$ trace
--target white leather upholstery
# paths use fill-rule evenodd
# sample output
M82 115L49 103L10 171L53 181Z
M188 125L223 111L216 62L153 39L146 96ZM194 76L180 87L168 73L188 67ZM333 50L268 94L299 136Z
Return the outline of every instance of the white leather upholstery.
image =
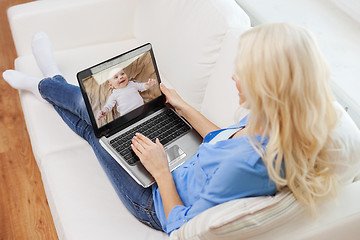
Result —
M135 37L144 41L152 42L159 63L159 67L166 78L170 80L185 100L191 103L195 108L200 109L207 83L217 63L220 50L223 45L223 41L228 31L235 29L244 31L249 27L250 23L249 19L242 9L233 1L219 1L215 0L205 1L180 1L158 0L152 1L144 0L140 0L135 22Z

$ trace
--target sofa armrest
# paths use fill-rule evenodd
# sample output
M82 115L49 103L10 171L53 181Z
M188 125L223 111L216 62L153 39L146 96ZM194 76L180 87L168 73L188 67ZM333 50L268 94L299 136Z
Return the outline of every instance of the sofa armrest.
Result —
M55 51L69 49L98 43L119 41L133 38L133 31L134 17L137 5L137 0L54 0L50 1L36 1L11 7L7 12L14 41L18 56L24 56L31 55L31 46L30 44L33 34L39 31L43 31L47 33L51 39Z

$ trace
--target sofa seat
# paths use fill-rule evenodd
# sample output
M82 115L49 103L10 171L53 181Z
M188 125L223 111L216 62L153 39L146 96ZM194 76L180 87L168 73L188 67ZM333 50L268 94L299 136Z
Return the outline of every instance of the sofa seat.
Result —
M44 104L26 92L21 92L20 97L32 145L38 146L33 151L42 176L45 190L57 230L60 239L118 239L122 236L130 236L126 239L168 239L166 234L152 229L143 225L126 209L120 200L93 152L87 142L72 132L66 125L50 104ZM76 73L84 69L142 44L136 39L90 46L55 52L55 57L63 74L69 83L77 85ZM41 77L40 72L32 55L16 58L16 69L31 75ZM68 65L69 59L80 64ZM118 228L126 224L126 228ZM164 80L164 84L171 85Z
M46 156L47 161L41 165L41 173L47 197L56 227L59 239L105 239L109 240L114 239L141 239L156 240L169 239L166 234L146 226L138 221L125 207L120 200L93 152L88 146L69 148L65 151L54 152Z
M225 4L220 1L197 1L197 6L177 3L186 12L198 13L207 11L207 16L214 25L218 25L216 29L208 28L208 23L201 14L196 17L201 26L195 26L190 18L187 23L189 27L182 29L181 37L185 37L188 29L192 28L193 34L189 34L185 40L177 39L176 28L169 29L172 25L160 20L164 32L158 32L155 22L143 24L139 21L148 21L145 14L149 14L147 4L143 1L135 14L136 1L126 0L121 3L115 0L67 1L53 1L38 1L13 7L8 12L11 27L18 55L14 68L32 76L42 77L29 48L32 34L40 30L48 33L53 44L55 58L62 73L69 83L77 85L76 74L82 70L147 42L152 42L162 82L172 89L176 83L178 91L197 109L209 109L202 98L213 99L206 90L209 80L215 86L221 79L228 88L234 87L231 76L234 53L232 46L236 44L236 40L239 34L250 27L247 17L235 2ZM70 130L49 104L44 104L25 91L20 91L20 98L35 158L41 173L44 186L59 239L168 239L167 234L152 229L137 221L122 204L106 175L88 144ZM116 34L93 30L76 20L74 24L67 21L68 25L59 27L53 19L71 18L75 19L81 11L93 12L107 4L108 11L103 10L96 16L98 22L93 19L86 23L100 29L103 25L99 21L112 23L106 26L112 31L122 29ZM113 8L120 8L125 4L131 17L126 16L127 25L108 17ZM220 116L213 115L213 119L222 127L234 123L232 114ZM168 5L166 1L157 1L156 4L178 11L176 5ZM74 36L74 41L66 41L60 31L66 31L68 36ZM240 12L239 17L226 18L224 8L229 15ZM228 112L218 102L214 108L221 109L224 113ZM227 77L214 79L213 72ZM177 27L182 25L182 16L178 16ZM231 42L230 46L223 46L223 41ZM195 30L205 26L204 33ZM75 32L83 26L81 34ZM237 99L236 91L232 91L232 95ZM29 28L24 28L24 22L28 23ZM185 69L180 76L179 68ZM230 109L234 110L237 100ZM49 22L40 20L52 18ZM235 21L242 17L245 21ZM160 34L169 34L166 38ZM197 42L196 47L190 45ZM87 33L86 38L82 33ZM167 82L167 77L172 80Z

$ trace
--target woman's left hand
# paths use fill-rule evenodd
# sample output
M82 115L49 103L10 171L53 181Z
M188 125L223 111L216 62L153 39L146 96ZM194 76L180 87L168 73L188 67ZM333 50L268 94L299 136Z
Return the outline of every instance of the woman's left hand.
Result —
M163 146L157 138L155 143L145 136L137 132L132 141L132 146L131 144L132 149L139 158L141 162L144 166L156 180L160 178L164 173L167 174L169 173L169 167L168 163L167 156L163 147Z

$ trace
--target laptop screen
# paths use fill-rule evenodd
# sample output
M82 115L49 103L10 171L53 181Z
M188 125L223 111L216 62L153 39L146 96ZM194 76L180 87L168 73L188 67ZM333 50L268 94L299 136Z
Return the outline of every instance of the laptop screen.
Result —
M159 86L160 80L153 53L150 44L147 44L92 67L83 71L78 74L78 79L94 130L99 133L111 131L112 128L122 125L143 114L150 109L153 102L162 95Z

